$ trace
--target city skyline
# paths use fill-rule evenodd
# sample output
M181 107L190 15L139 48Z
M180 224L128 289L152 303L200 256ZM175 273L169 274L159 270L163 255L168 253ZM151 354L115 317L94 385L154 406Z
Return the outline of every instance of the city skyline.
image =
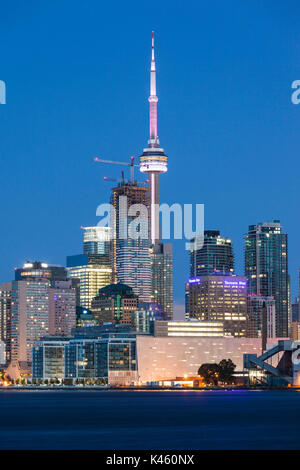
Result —
M133 32L127 30L126 41L116 42L106 28L89 53L79 50L77 59L87 66L84 76L84 93L77 93L83 75L73 76L65 86L63 77L77 69L75 56L63 66L61 62L63 56L56 51L56 58L47 50L49 64L31 65L21 95L12 60L4 51L3 69L7 86L7 104L0 107L0 118L4 124L0 132L3 163L1 194L6 202L4 212L6 223L2 231L4 251L0 275L2 283L13 279L13 267L22 265L27 259L42 259L51 264L65 264L65 255L77 253L81 243L80 225L94 225L98 222L95 213L98 204L109 200L110 187L102 180L104 175L118 176L118 169L95 167L91 159L98 154L106 158L127 160L132 153L138 156L147 135L148 124L146 102L149 66L149 35L154 28L159 43L158 54L160 137L168 151L171 164L161 189L161 202L205 203L205 230L219 230L233 240L237 274L243 275L243 239L249 225L279 219L289 237L289 271L292 282L292 300L297 293L298 248L296 238L300 221L294 218L297 213L297 126L299 109L290 103L290 84L300 71L296 61L297 53L277 48L275 60L264 69L261 62L268 49L255 38L258 57L244 47L253 37L247 27L241 38L241 45L232 48L224 58L224 49L219 57L216 43L208 32L208 26L201 32L174 35L175 23L169 26L170 39L157 19L154 25L143 25L140 44L136 44ZM174 282L175 303L184 306L184 287L189 271L189 257L182 242L174 241ZM292 22L289 26L296 29L297 21L293 14L280 18L279 7L272 12L274 24L264 18L256 21L261 27L265 27L276 42L275 29L283 28L287 19ZM56 60L60 67L61 82L51 73L47 81L42 73L44 67L54 64ZM276 87L270 87L271 71L275 72L276 59L280 63L279 78ZM211 42L204 42L206 48L191 46L192 35L199 40L207 35ZM254 65L246 86L243 81L247 59ZM133 100L124 114L124 102L117 104L121 92ZM109 88L108 84L119 65L127 65L126 74L122 69ZM260 83L262 91L253 95L251 82ZM233 34L226 29L226 45L232 45ZM14 59L20 66L22 62L21 46ZM106 73L102 73L98 52L104 61ZM251 181L247 192L244 182L249 172ZM76 9L72 13L75 24L80 15ZM211 11L207 7L208 23L212 27ZM112 95L103 89L111 89L117 95L112 103ZM184 81L179 72L182 66L187 74ZM33 38L28 31L25 42L30 44ZM88 44L95 38L92 34L83 40ZM180 161L184 153L187 165L181 166ZM181 102L173 98L179 89ZM42 44L47 45L49 40L42 35ZM219 65L219 83L214 75ZM247 10L240 6L237 11L245 14ZM33 56L40 57L37 45ZM231 185L225 181L233 173ZM241 70L235 69L236 63L242 63ZM262 168L266 173L266 180L262 180ZM292 46L294 40L290 32L289 41ZM23 142L21 149L16 146L17 141ZM280 179L281 171L285 171L285 179ZM256 131L256 145L251 142ZM42 78L39 86L34 80ZM240 27L235 24L235 35ZM255 163L260 165L256 174ZM266 43L266 30L262 34ZM245 63L240 59L243 51ZM39 13L32 21L40 19ZM59 29L58 36L65 34Z
M300 95L300 0L192 1L111 2L64 0L50 2L14 0L0 6L1 67L0 72L0 197L2 204L0 284L0 448L9 456L28 455L70 457L85 461L92 451L101 464L142 468L154 465L202 465L204 451L224 462L227 456L255 455L278 456L278 451L299 450L300 418L300 301L299 200L300 176L299 141Z

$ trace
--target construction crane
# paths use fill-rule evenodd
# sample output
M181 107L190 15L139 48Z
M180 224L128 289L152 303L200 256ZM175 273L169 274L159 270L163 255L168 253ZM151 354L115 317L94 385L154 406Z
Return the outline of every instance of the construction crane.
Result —
M125 183L124 172L122 172L122 179L112 178L105 176L103 177L104 181L110 182ZM143 181L135 181L135 183L138 183L140 185L147 185L149 182L148 178L147 180Z
M113 178L112 178L104 176L103 178L105 181L112 182L117 182L124 181L119 179Z
M134 182L134 167L139 167L139 165L135 164L134 163L134 156L131 156L130 159L130 163L122 162L118 161L114 161L102 159L95 157L94 160L95 162L104 163L115 164L129 166L130 168L130 178L131 182Z
M112 178L105 176L103 177L104 181L112 182L116 182L120 183L120 182L124 183L125 179L124 175L124 171L121 172L122 178L123 179Z

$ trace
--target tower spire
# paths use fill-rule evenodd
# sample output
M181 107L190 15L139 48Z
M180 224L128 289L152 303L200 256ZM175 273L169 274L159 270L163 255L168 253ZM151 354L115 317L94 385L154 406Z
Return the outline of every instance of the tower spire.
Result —
M151 96L155 96L156 94L156 66L155 62L154 43L154 30L152 33L152 48L151 67L151 74L150 81L151 79L150 94Z
M148 147L144 149L142 154L140 157L140 171L143 173L147 173L149 178L149 197L150 205L149 203L150 212L149 216L150 228L149 240L152 245L159 243L161 238L160 233L159 200L159 174L167 172L168 158L166 154L165 156L164 150L160 147L160 143L157 134L157 106L158 98L156 95L156 70L154 46L154 32L152 32L152 51L151 58L150 81L150 95L148 99L150 107L150 138L148 141Z
M150 139L149 143L151 147L158 147L159 144L157 136L157 105L158 99L156 95L156 69L154 49L154 31L152 31L152 55L151 59L150 82L150 94L149 98L150 110Z

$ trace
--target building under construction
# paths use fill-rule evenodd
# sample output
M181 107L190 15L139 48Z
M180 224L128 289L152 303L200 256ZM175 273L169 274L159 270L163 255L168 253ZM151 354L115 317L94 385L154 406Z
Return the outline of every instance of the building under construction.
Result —
M150 301L151 293L151 271L148 232L148 217L147 213L148 201L148 188L138 184L135 180L127 181L124 180L112 189L111 204L115 210L112 216L111 225L113 229L112 246L111 254L112 256L113 282L118 282L130 286L138 297L140 301ZM134 205L138 205L143 206L146 212L135 210ZM137 216L140 222L137 224ZM143 236L135 236L138 233Z

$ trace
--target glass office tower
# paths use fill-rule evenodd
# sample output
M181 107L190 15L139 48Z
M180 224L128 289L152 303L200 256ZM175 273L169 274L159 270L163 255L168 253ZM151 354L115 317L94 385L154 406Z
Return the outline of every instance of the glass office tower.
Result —
M247 276L249 287L249 294L254 294L260 296L273 296L275 300L276 316L276 337L289 337L289 287L288 264L288 239L287 234L283 233L282 227L279 220L274 220L274 222L266 222L255 225L250 225L247 233L245 237L245 275Z
M150 249L151 263L151 301L161 306L169 319L173 319L173 247L171 243L156 243L155 245L151 245Z
M99 289L109 284L111 280L111 269L110 264L101 264L101 259L99 262L98 255L82 254L81 255L67 256L67 263L68 277L72 279L80 279L79 295L80 299L80 306L90 310L92 300L98 293Z
M84 231L83 246L83 253L93 255L103 255L98 259L100 260L102 259L103 263L109 265L110 255L111 227L93 226L91 227L81 227Z
M190 277L203 276L211 275L217 273L225 275L226 274L232 274L234 271L234 263L233 248L231 239L222 237L219 230L206 230L204 233L204 240L202 248L197 250L190 250Z
M77 304L86 309L90 308L92 299L98 294L99 289L111 283L112 273L110 258L111 227L94 226L92 227L81 227L84 231L83 240L83 254L67 256L67 267L68 277L72 279L74 283L79 280L79 285L77 289L79 292Z
M273 297L268 297L258 296L254 294L248 296L248 320L247 337L254 338L263 337L265 333L267 338L272 338L276 337L276 314L275 301Z

